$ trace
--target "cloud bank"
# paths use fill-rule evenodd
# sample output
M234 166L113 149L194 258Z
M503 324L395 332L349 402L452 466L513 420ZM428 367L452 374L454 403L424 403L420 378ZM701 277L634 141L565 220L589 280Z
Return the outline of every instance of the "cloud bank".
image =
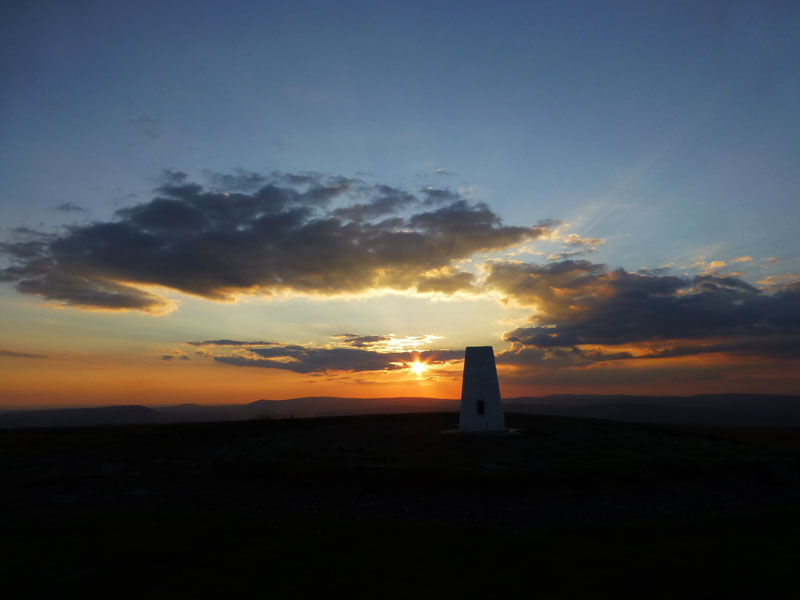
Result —
M470 202L451 191L425 188L417 195L385 185L368 184L358 179L309 173L263 175L241 172L232 175L208 174L209 187L189 181L184 173L168 172L150 201L118 210L113 220L67 227L61 235L34 235L27 239L2 242L0 249L12 262L0 272L0 280L14 283L18 291L39 296L58 304L85 308L160 312L170 307L167 300L152 291L150 286L160 286L215 300L227 300L240 293L270 294L280 292L329 295L385 289L449 293L472 288L472 275L458 271L452 264L480 252L499 250L547 234L551 225L507 226L486 204Z
M648 361L715 354L747 360L800 360L800 282L795 280L770 294L734 277L699 275L693 278L653 273L632 273L583 260L567 260L543 265L495 260L488 264L488 274L482 285L505 299L533 309L528 323L504 332L503 340L511 343L510 349L498 353L497 365L521 369L580 369L614 361ZM214 360L231 365L281 369L301 373L391 371L406 368L416 358L435 365L463 360L463 349L417 352L392 350L397 342L389 335L335 334L333 346L319 347L272 341L210 340L188 344L217 348ZM626 378L645 376L646 371L625 374ZM536 371L537 380L541 383L542 371Z
M430 365L441 365L449 362L463 359L463 350L407 351L396 351L378 350L373 347L391 339L387 336L373 335L342 334L334 336L338 341L336 345L323 347L283 343L270 343L265 347L265 342L251 342L239 340L212 340L205 342L188 342L192 345L222 347L223 353L213 355L213 360L230 365L279 369L304 374L319 374L334 371L359 372L382 371L397 371L409 368L410 363L420 361Z
M492 262L486 285L535 310L530 324L507 331L502 337L513 344L511 354L519 357L572 364L625 359L650 359L716 353L769 357L800 357L800 283L796 281L768 293L736 277L709 275L690 277L609 270L603 265L581 260L568 260L543 266L528 263ZM506 360L514 362L513 356L505 356Z
M118 210L111 220L65 227L58 235L17 227L0 247L7 263L0 271L0 280L14 284L19 292L38 296L56 304L87 309L165 311L172 305L158 290L167 288L213 300L229 300L240 294L290 293L329 296L390 290L451 295L460 292L492 294L502 300L530 308L530 317L502 334L511 347L498 355L498 364L522 368L549 366L579 368L615 361L649 361L716 354L743 359L800 359L800 279L791 275L769 276L755 286L738 277L724 274L725 260L697 263L698 276L678 276L665 269L632 273L581 258L605 244L602 238L558 234L559 222L550 220L527 226L506 225L488 205L470 201L451 189L426 187L415 192L347 177L307 172L262 174L239 171L232 174L205 172L205 185L190 181L185 173L166 171L151 200ZM230 365L274 368L302 373L387 371L405 368L414 355L406 348L391 347L389 336L342 333L324 348L277 341L206 340L190 344L225 351L203 354ZM504 250L539 239L562 242L563 251L547 256L546 264L485 258L464 269L463 264L477 254ZM460 360L462 350L421 355L434 362ZM730 264L757 263L749 254L729 259ZM778 264L773 256L759 266Z

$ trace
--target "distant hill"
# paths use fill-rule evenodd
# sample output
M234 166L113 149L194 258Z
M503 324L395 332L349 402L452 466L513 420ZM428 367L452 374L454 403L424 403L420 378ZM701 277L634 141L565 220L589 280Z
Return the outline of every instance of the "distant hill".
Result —
M129 424L299 418L346 415L458 411L459 400L417 397L379 398L304 397L284 400L260 400L246 404L214 405L185 404L168 406L148 406L132 405L0 412L0 428L84 426L106 424ZM800 427L800 396L736 394L716 395L674 396L579 395L555 395L536 397L506 398L503 402L505 412L604 419L629 422L682 423L746 426L750 425Z
M282 400L272 400L262 399L248 404L212 406L186 405L162 407L155 408L165 421L202 420L227 420L304 418L322 416L340 416L364 414L382 414L453 411L458 410L458 401L420 397L371 398L307 397Z
M88 426L106 424L137 424L218 421L235 421L257 419L273 419L304 418L320 416L340 416L364 414L383 414L454 411L458 410L458 401L419 397L378 398L304 397L284 400L261 400L244 404L216 405L185 404L166 406L121 405L117 406L0 411L0 428Z

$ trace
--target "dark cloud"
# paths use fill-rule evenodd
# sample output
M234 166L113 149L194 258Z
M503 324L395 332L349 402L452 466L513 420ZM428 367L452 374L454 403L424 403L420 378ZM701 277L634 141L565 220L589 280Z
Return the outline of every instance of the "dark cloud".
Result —
M544 265L511 261L494 261L488 264L488 275L485 284L487 288L497 291L523 305L536 306L542 318L549 322L557 320L562 316L567 316L569 304L562 301L563 290L584 287L606 272L606 267L601 264L594 264L584 260L566 260L561 262Z
M54 209L63 212L86 212L85 208L81 206L71 202L66 202L68 203L63 203L55 206Z
M182 171L171 169L162 169L157 177L155 178L157 183L161 185L170 184L175 184L175 185L183 183L188 180L189 176L188 174Z
M19 240L11 242L0 242L0 252L13 260L17 261L17 264L29 261L36 261L46 253L50 242L54 239L50 236L33 235L26 239ZM13 280L17 278L15 274L18 267L10 267L4 271L0 271L0 279L1 281L4 273L7 277L7 280Z
M548 254L547 257L547 261L561 261L572 258L580 256L584 256L587 252L584 250L567 250Z
M537 226L545 228L549 230L557 227L563 224L563 221L559 219L548 218L538 221Z
M437 292L451 295L459 291L473 291L476 289L474 285L475 277L471 273L463 272L457 272L440 275L427 276L420 280L416 287L418 292L422 293L429 292Z
M328 175L310 171L298 173L289 173L273 172L270 177L269 182L276 187L287 187L301 192L301 203L313 206L326 206L334 199L348 193L358 194L365 186L364 182L357 178L350 178L339 175Z
M547 260L563 260L585 255L596 251L599 246L605 244L605 240L602 238L582 237L577 234L569 234L562 239L563 243L565 249L560 252L552 253L547 256Z
M477 252L501 249L548 233L549 222L532 227L507 226L484 204L473 204L450 192L438 194L441 206L432 210L423 206L435 192L427 189L424 200L390 186L366 185L360 180L314 173L274 174L263 180L243 171L230 177L213 174L216 184L230 183L231 189L256 190L223 192L205 189L180 171L163 171L153 200L118 210L114 220L68 227L59 236L35 236L2 243L0 250L11 259L11 265L0 271L1 280L15 282L18 290L62 304L86 308L127 309L160 312L171 306L165 299L140 287L154 284L211 299L226 299L238 292L271 293L285 291L315 294L356 293L372 289L414 290L417 286L446 293L469 287L472 276L455 271L450 265ZM417 207L415 214L378 220L382 215ZM445 278L424 277L437 270L449 273Z
M44 273L35 277L27 277L19 280L16 287L21 293L38 295L50 300L54 300L67 305L85 308L93 308L111 310L139 310L153 312L160 312L170 308L170 303L159 296L130 286L103 279L83 277L79 275L62 274L49 267Z
M409 363L420 360L431 365L438 365L451 361L463 359L463 350L407 351L392 351L380 350L381 345L395 339L391 336L373 334L367 335L347 332L330 336L335 340L334 344L321 347L287 343L224 339L186 342L194 346L212 346L209 351L197 355L230 365L280 369L306 374L316 374L334 371L339 372L392 371L408 368Z
M23 226L10 229L11 234L16 239L51 239L53 235Z
M420 191L423 196L425 204L431 206L429 205L445 204L459 201L462 197L457 193L445 188L436 188L429 186L424 188Z
M349 333L345 333L331 336L339 340L344 344L355 347L364 347L376 344L376 343L387 342L392 340L391 336L373 335L361 335Z
M269 346L278 345L278 342L264 341L249 341L225 339L218 339L214 340L196 341L185 342L194 346L208 346L206 345L215 346Z
M370 201L365 203L359 203L335 209L332 214L342 219L359 222L372 220L385 215L391 214L412 206L418 202L417 198L407 192L383 185L379 185L374 188L375 197Z
M151 117L141 115L132 119L128 119L128 123L138 126L141 132L150 139L156 139L158 135L159 120Z
M663 349L658 349L639 358L646 359L669 358L700 354L723 353L754 357L784 358L795 359L800 358L800 336L774 334L761 337L743 336L730 341L724 342L705 341L698 344L679 344Z
M426 232L430 240L439 242L454 255L466 257L479 250L503 248L518 243L523 240L542 236L550 230L548 226L538 225L533 227L503 226L500 218L483 203L471 204L463 199L451 203L441 208L416 214L409 218L408 225L413 229Z
M252 348L245 354L215 356L214 360L230 365L279 369L305 374L335 371L356 372L379 371L390 371L408 368L409 363L420 360L434 366L449 361L463 359L463 350L454 350L391 352L382 352L354 347L321 348L289 344L275 347L265 348Z
M694 354L723 353L757 356L796 356L800 341L800 285L786 286L773 293L766 293L735 277L704 275L690 278L644 273L633 274L622 270L607 270L604 266L583 261L565 261L544 266L520 263L496 262L491 264L487 285L522 303L536 307L535 325L520 327L504 333L504 339L513 343L515 353L534 362L563 361L573 364L633 358L664 358ZM640 352L632 353L626 349L614 350L615 346L640 345ZM504 359L512 364L516 359L510 355Z
M43 359L49 358L48 356L39 354L23 352L19 352L6 349L0 349L0 356L5 356L17 358Z
M239 169L232 174L224 173L220 173L209 170L204 170L203 175L208 183L210 190L217 192L252 192L257 190L266 184L267 180L265 176L259 173Z

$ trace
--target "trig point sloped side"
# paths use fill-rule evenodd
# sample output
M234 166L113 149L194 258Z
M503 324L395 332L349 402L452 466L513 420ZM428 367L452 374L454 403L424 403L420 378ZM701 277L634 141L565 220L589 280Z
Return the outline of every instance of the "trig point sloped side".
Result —
M482 347L467 347L465 353L460 412L459 430L463 432L474 432L505 431L505 426L493 349L490 345Z

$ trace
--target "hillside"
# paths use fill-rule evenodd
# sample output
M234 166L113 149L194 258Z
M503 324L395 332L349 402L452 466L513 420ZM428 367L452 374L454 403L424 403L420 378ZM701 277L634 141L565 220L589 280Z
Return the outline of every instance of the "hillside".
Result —
M82 426L104 424L136 424L304 418L330 416L458 411L459 400L419 397L377 398L304 397L284 400L261 400L244 404L208 405L191 404L140 406L136 405L32 410L0 411L0 428ZM690 396L559 395L534 397L507 398L502 401L506 412L639 422L750 426L800 427L800 396L722 394Z
M7 516L0 529L4 542L0 556L6 584L22 580L33 595L97 588L142 593L250 593L261 590L275 597L298 597L341 590L354 597L411 597L422 584L429 593L464 596L512 592L554 597L641 595L672 598L691 582L694 590L769 596L793 580L800 549L800 431L792 429L736 428L638 424L512 414L507 417L516 434L503 436L464 436L441 433L455 425L453 413L420 414L61 429L19 429L0 432L0 507Z

